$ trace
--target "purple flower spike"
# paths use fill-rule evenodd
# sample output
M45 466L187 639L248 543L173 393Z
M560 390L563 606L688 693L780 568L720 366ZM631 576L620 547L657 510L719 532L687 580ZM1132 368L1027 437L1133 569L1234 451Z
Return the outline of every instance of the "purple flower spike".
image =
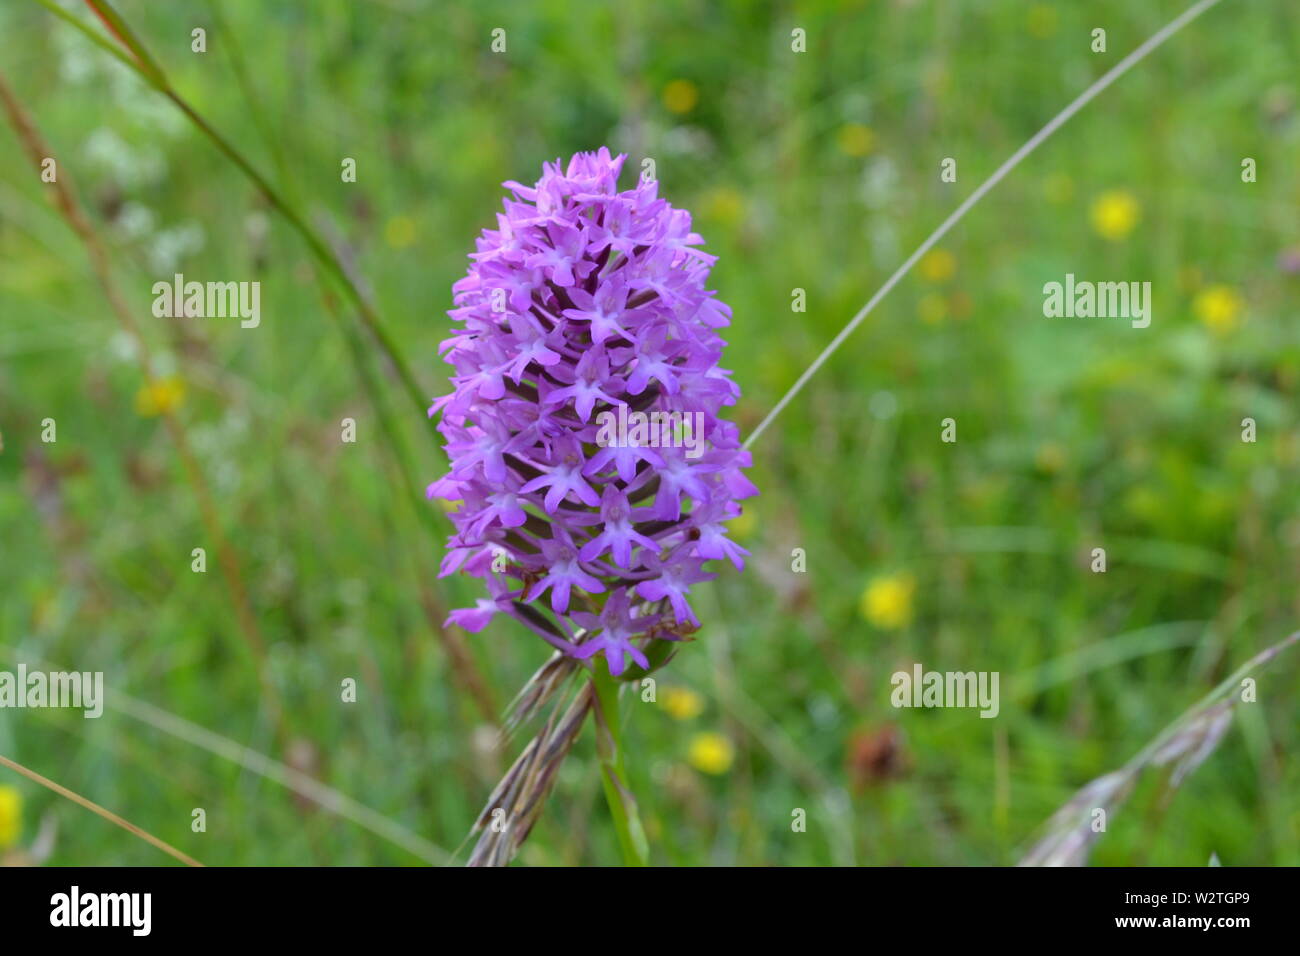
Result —
M722 406L734 404L740 392L719 363L725 343L716 330L730 324L731 310L704 287L714 258L702 252L689 215L659 198L653 180L619 193L616 182L625 159L602 149L550 164L533 188L512 181L495 229L482 232L466 277L453 286L453 334L439 349L453 369L453 392L432 404L451 464L449 473L429 486L429 496L459 503L442 575L459 570L484 579L489 595L448 620L477 632L497 613L511 614L576 659L604 653L612 674L622 674L630 663L650 667L644 649L648 638L676 640L700 624L686 598L691 585L714 577L703 569L707 560L728 559L740 568L746 551L727 537L725 522L741 513L737 501L758 492L741 471L751 463L734 424L719 418ZM552 620L532 602L549 602Z

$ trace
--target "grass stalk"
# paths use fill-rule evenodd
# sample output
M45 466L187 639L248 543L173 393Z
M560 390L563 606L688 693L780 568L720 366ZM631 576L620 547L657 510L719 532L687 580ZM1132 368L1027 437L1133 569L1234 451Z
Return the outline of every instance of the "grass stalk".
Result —
M142 839L187 865L201 868L203 864L138 826L88 799L3 755L0 755L0 764L20 774L41 786L95 813L110 822Z
M1083 865L1101 832L1092 827L1092 814L1100 808L1110 815L1131 794L1140 776L1150 767L1173 767L1166 784L1163 804L1156 811L1162 816L1174 791L1185 777L1205 761L1221 741L1231 724L1234 709L1240 702L1241 681L1254 671L1267 666L1280 654L1300 640L1300 632L1295 632L1276 644L1254 655L1169 725L1119 769L1093 780L1081 788L1041 827L1042 835L1020 862L1021 866Z

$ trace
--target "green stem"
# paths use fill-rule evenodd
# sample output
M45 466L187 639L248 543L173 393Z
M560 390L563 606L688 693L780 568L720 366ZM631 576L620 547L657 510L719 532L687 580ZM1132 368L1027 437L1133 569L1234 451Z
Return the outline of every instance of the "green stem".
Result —
M640 867L649 865L649 847L634 797L627 781L618 714L620 684L609 672L603 659L596 659L590 671L595 698L594 707L598 754L601 765L603 787L613 820L625 865Z

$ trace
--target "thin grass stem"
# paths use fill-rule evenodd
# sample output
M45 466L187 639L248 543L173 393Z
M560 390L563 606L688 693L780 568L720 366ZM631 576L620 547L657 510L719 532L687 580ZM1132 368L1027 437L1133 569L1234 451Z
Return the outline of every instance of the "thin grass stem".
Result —
M140 838L185 864L194 867L203 867L202 863L111 811L3 755L0 755L0 764L20 774L41 786L95 813L108 821Z

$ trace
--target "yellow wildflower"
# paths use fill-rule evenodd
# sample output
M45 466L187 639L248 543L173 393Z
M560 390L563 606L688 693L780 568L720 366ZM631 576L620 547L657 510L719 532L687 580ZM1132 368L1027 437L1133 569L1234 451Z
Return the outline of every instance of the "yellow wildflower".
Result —
M689 762L696 770L713 775L725 774L730 768L734 759L734 749L730 741L723 735L715 732L704 732L694 736L689 744L688 757Z
M0 786L0 850L6 849L14 845L18 840L21 830L22 800L21 795L17 789L11 786Z
M1138 223L1140 216L1140 206L1134 194L1124 190L1113 190L1102 194L1094 200L1090 211L1091 221L1097 233L1104 238L1111 241L1120 241L1128 237Z
M915 590L915 579L909 574L901 573L875 577L867 586L860 599L860 609L864 618L877 628L884 630L894 630L904 628L911 622L913 614L913 598Z
M1243 307L1242 297L1230 286L1220 284L1208 286L1198 293L1193 302L1193 308L1200 321L1216 335L1226 335L1237 327Z
M135 410L141 417L154 417L175 411L183 401L185 393L184 381L177 377L172 376L154 380L139 389L135 397Z
M704 710L704 701L701 695L691 689L682 687L670 687L665 689L660 702L664 709L675 719L685 721L697 717Z

